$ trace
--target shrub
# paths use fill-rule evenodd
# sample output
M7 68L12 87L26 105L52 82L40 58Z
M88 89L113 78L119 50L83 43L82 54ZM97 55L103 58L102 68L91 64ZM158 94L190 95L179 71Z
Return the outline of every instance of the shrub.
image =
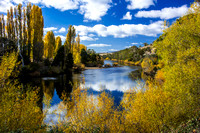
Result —
M165 80L163 71L162 70L158 70L155 76L155 80L160 84L163 84Z
M15 62L17 61L17 55L16 53L12 53L8 56L4 56L1 63L0 70L1 74L0 79L0 86L1 84L0 93L0 98L1 96L0 103L0 132L18 132L29 131L33 132L42 131L41 129L40 131L41 126L44 116L42 110L38 107L38 103L37 103L39 99L38 94L38 90L36 87L34 92L34 88L29 87L25 88L16 81L12 80L10 76L14 73L19 73L14 69L19 67L19 63ZM34 65L32 65L33 69L35 69Z
M113 113L113 109L114 103L112 98L111 98L104 92L99 96L96 98L92 96L91 97L87 95L87 91L83 91L82 93L79 88L72 92L71 100L67 102L66 106L60 106L61 109L67 110L66 119L66 121L59 122L63 124L58 125L59 129L65 132L90 132L99 131L103 132L108 131L112 121Z
M114 64L113 62L113 67L117 67L119 65L116 61Z
M112 66L109 64L106 64L103 66L107 68L110 67Z
M154 68L153 61L149 58L144 58L141 64L142 69L143 67L144 72L149 73L151 73L152 72Z

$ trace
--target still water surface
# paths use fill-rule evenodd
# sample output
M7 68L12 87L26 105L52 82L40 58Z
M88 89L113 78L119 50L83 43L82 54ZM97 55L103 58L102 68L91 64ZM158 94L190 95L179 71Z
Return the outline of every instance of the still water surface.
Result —
M143 83L145 82L141 79L137 80L137 81L130 78L129 73L138 69L140 68L136 66L120 66L122 67L117 67L98 69L91 69L83 71L81 74L72 74L71 78L72 77L73 86L72 88L71 83L64 83L67 81L65 77L61 76L53 78L42 78L44 96L47 98L51 99L51 107L48 109L49 113L46 117L46 118L45 122L49 123L50 119L51 120L55 123L58 119L56 115L54 114L49 114L53 111L57 109L62 100L61 96L64 91L69 91L66 94L70 95L70 93L73 87L74 89L79 86L84 89L87 89L88 95L98 96L101 92L105 91L110 94L114 98L114 102L116 106L118 106L122 98L124 93L131 89L131 88L138 87L138 82ZM104 64L108 64L107 63L111 64L114 62L110 61L105 61ZM64 112L58 112L56 113L61 113L61 118L63 113L64 116ZM43 105L43 109L46 109L45 105ZM61 79L65 78L65 80Z

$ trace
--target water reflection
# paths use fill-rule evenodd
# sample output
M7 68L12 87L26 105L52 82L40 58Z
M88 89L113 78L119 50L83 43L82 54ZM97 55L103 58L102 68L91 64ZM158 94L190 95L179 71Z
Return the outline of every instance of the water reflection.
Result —
M73 87L72 74L72 72L68 72L67 74L63 75L61 75L56 78L58 80L42 80L42 87L45 98L48 98L46 99L51 100L51 104L52 106L59 103L59 102L64 100L69 97Z
M46 110L47 106L46 105L42 103L42 101L47 100L51 100L51 104L44 122L48 124L51 120L54 123L56 123L58 119L58 115L61 115L61 119L63 117L66 112L66 111L62 110L64 111L57 110L59 105L60 106L64 106L61 104L66 104L66 99L66 98L70 98L70 93L75 89L79 87L83 90L87 89L87 93L89 98L91 96L96 97L104 91L114 98L114 102L115 106L119 105L125 92L126 92L135 87L136 88L140 89L144 85L144 81L141 79L136 80L136 78L132 78L130 77L130 73L139 69L139 67L135 66L123 66L119 67L100 69L85 70L80 74L74 74L70 72L69 72L65 75L61 75L57 77L45 78L40 78L34 79L29 82L29 84L36 86L41 86L40 91L39 95L40 95L39 105L41 109ZM112 65L114 63L111 61L105 61L105 65L106 64L108 63ZM140 82L140 86L138 86L138 82ZM51 113L55 110L54 114Z
M84 71L85 82L84 86L86 87L84 88L91 88L97 91L101 91L101 89L106 89L110 91L118 91L125 92L135 87L137 87L138 83L139 82L144 83L143 79L133 80L129 77L129 74L130 72L138 69L138 67L132 66L124 66L122 67L110 68L95 70L88 70Z
M102 89L101 91L97 91L91 88L90 88L86 90L88 91L87 92L88 96L92 95L93 96L97 96L101 94L101 93L105 91L105 92L111 96L113 99L114 97L114 103L116 107L119 106L120 103L124 93L121 91L116 91L118 90L112 91L111 91L107 89Z

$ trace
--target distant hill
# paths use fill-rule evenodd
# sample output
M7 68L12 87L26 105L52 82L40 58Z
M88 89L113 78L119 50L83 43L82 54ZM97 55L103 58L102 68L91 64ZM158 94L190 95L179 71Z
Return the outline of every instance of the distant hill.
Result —
M128 48L118 51L111 53L102 53L99 55L103 56L104 59L108 57L110 59L124 60L133 61L135 62L141 60L144 56L149 55L154 55L155 53L155 48L153 48L153 47L151 44L146 46L140 47L133 46L129 48Z

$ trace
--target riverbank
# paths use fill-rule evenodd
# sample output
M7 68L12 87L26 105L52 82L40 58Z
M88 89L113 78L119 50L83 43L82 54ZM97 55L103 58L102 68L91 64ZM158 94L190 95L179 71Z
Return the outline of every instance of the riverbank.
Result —
M119 62L121 64L130 65L137 66L141 66L141 64L142 60L136 62L125 60L124 60L110 59L112 60L110 61Z
M101 67L102 68L99 67L85 67L85 70L96 69L104 69Z

